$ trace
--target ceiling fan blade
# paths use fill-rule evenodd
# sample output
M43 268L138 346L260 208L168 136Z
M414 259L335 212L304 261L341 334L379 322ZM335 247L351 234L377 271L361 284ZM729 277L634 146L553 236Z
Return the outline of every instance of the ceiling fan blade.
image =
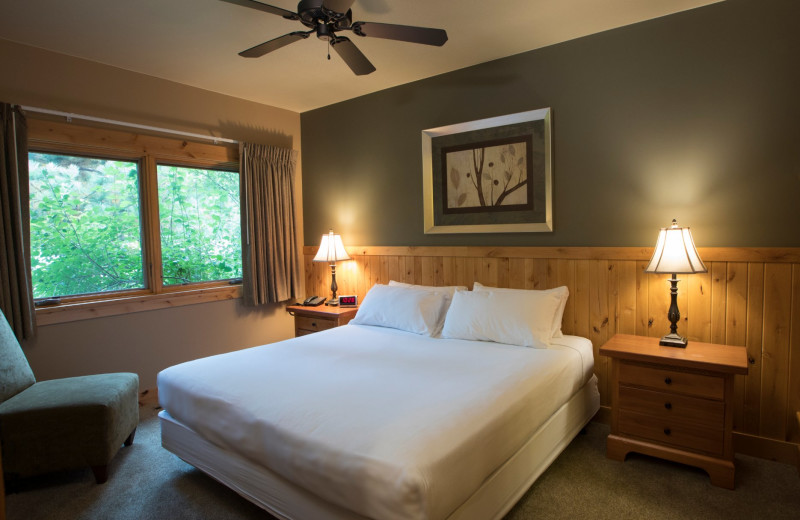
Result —
M322 0L322 6L326 9L339 13L346 13L351 7L355 0Z
M284 9L253 0L222 0L222 1L242 6L255 9L272 14L278 15L291 20L298 20L300 19L298 14Z
M448 39L446 31L441 29L367 22L356 22L352 24L352 31L358 35L416 43L437 46L442 46Z
M374 66L366 57L355 45L352 41L345 37L337 37L330 41L332 47L351 69L357 75L364 75L372 73L376 70Z
M256 58L286 46L298 40L309 38L309 32L297 31L282 36L255 46L239 53L240 56L248 58Z

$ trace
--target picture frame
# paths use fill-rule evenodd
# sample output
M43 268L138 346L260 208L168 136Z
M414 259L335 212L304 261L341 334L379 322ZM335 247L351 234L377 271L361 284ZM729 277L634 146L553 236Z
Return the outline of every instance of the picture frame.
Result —
M551 108L530 111L422 130L424 230L426 234L457 233L552 232L552 169L551 146Z

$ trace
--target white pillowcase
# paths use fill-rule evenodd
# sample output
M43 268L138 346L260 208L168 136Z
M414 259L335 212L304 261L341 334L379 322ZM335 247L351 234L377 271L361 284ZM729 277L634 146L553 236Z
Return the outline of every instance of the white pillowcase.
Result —
M444 292L450 298L452 298L454 293L461 290L465 291L469 289L465 286L432 286L416 285L390 280L388 285L393 286L411 288L437 292Z
M547 348L552 334L552 319L560 303L560 296L554 292L536 291L531 294L521 291L458 291L454 295L445 319L441 336L448 338L487 341L538 348Z
M489 287L483 285L478 282L474 282L473 291L488 291L511 292L527 293L531 294L538 293L555 293L560 299L560 303L553 318L551 333L551 337L558 338L563 336L561 329L562 321L564 312L569 295L568 287L564 286L546 290L527 290Z
M445 293L402 287L376 284L369 291L362 302L355 317L350 323L357 324L387 327L430 336L437 334L442 324L449 300Z

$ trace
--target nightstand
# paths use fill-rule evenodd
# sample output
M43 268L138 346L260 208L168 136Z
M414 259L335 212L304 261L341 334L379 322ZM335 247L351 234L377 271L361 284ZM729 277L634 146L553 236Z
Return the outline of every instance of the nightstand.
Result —
M299 305L291 305L286 308L289 313L295 317L295 336L297 337L333 328L347 324L356 314L358 308L348 308L325 306L310 307Z
M746 348L690 341L686 348L659 346L659 338L617 334L600 348L600 354L612 358L611 391L612 415L611 433L607 440L607 458L622 461L632 451L702 468L709 474L712 484L729 489L734 487L734 455L732 442L734 374L747 374L748 369Z

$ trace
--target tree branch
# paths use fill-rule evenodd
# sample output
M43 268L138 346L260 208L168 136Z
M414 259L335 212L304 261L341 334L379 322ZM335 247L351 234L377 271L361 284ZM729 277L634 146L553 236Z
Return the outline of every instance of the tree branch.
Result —
M53 196L61 208L62 216L70 227L75 238L75 242L78 250L91 263L101 271L113 279L121 281L115 274L109 271L99 263L89 254L85 250L80 238L80 236L72 220L66 212L64 206L63 200L55 194L55 190L49 178L46 178L47 185L50 189ZM55 228L57 233L62 236L65 240L70 241L56 226Z
M497 200L494 204L494 206L499 206L508 194L509 195L518 189L528 183L527 177L514 186L508 189L504 190L504 192L499 196Z
M482 174L484 163L484 155L485 148L473 149L473 161L476 177L476 185L480 206L484 207L486 204L482 188ZM478 164L478 155L480 157L480 161Z

